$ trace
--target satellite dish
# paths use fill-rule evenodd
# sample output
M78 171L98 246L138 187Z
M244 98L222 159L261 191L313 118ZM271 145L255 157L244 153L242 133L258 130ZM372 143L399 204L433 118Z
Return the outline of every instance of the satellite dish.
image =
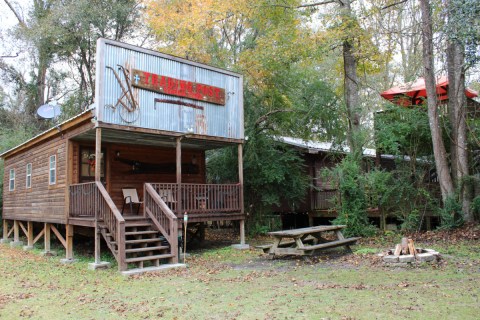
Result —
M47 119L51 119L60 115L61 114L61 110L59 105L45 104L43 105L41 105L37 110L37 114L42 118Z

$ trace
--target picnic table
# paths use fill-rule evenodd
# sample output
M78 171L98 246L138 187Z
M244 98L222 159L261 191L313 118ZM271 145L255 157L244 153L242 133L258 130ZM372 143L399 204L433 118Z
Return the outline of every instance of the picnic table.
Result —
M271 255L311 255L317 250L335 247L344 246L350 251L349 245L354 244L360 237L345 238L343 235L341 230L345 228L345 225L320 225L322 226L317 226L295 229L270 232L268 234L273 237L273 243L256 247ZM322 236L327 232L332 232L336 235L336 240L327 240ZM291 239L290 241L281 241L285 239Z

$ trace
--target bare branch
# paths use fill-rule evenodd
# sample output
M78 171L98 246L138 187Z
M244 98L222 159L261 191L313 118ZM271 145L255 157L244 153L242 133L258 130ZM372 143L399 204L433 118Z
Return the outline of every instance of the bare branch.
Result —
M278 113L282 113L295 112L295 110L287 109L276 109L278 110L273 110L268 112L256 120L258 121L255 122L255 126L257 126L261 124L261 123L265 121L271 116Z
M403 0L396 2L386 6L382 7L381 10L384 10L397 5L402 4L408 1L409 0Z
M4 55L0 56L0 58L15 58L19 56L19 53L14 54L16 55Z
M4 0L4 1L10 9L17 19L19 23L22 27L27 27L24 21L9 1L10 0Z
M314 7L339 2L342 4L341 1L337 0L324 0L326 1L322 1L309 4L301 4L297 6L292 6L276 4L270 5L273 7L277 7L289 9L298 9L303 8Z

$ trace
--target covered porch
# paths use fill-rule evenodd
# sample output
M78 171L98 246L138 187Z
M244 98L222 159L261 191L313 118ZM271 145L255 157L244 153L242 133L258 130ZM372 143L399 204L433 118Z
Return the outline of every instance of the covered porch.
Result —
M151 260L153 256L157 264L164 259L169 259L174 264L178 262L178 241L183 226L204 223L208 221L240 221L240 246L245 244L243 196L242 140L205 137L201 139L183 134L131 127L119 127L111 124L97 123L96 127L71 139L68 144L68 149L67 224L75 226L92 227L96 228L96 253L100 262L99 250L100 235L104 238L119 264L119 269L125 271L129 264L141 263L138 267L143 268L143 261ZM205 151L228 146L238 147L238 181L228 184L211 184L206 182L206 164ZM138 203L131 204L125 198L124 189L133 190L138 196Z

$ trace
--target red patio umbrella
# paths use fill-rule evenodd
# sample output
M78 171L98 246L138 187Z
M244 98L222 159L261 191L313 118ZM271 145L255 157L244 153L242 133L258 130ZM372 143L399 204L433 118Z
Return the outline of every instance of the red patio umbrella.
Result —
M389 89L381 93L382 97L394 103L402 106L421 105L427 96L424 78L420 78L415 81L397 86ZM445 76L441 76L437 81L436 89L438 101L448 100L448 78ZM466 88L465 93L468 98L473 98L478 96L478 93L472 89Z

